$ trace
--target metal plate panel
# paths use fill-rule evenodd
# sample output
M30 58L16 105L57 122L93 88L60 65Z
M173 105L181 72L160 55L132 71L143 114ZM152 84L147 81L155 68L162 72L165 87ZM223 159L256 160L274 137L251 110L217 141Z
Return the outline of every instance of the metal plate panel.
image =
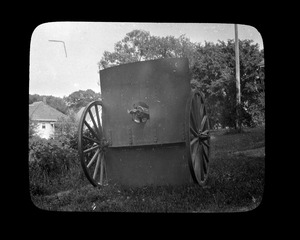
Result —
M192 183L192 178L190 173L186 156L186 149L185 144L180 144L171 147L164 145L161 147L153 147L149 146L145 147L134 147L130 148L126 147L122 148L110 148L105 155L107 174L107 179L109 184L117 183L119 184L131 186L160 185L164 185L168 184L175 185L179 185Z
M185 107L190 91L190 81L188 65L188 60L184 58L170 58L125 64L100 71L100 80L103 103L103 125L105 137L112 143L111 147L146 145L170 143L180 142L184 141L184 129ZM149 111L150 119L143 123L137 123L132 120L132 116L128 112L137 102L143 102L149 106Z

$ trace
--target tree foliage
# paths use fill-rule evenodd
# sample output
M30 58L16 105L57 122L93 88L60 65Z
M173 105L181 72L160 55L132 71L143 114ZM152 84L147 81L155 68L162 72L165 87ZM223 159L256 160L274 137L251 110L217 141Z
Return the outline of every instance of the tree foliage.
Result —
M60 186L64 184L67 177L71 177L73 173L79 175L80 167L78 161L78 155L77 151L70 147L67 141L60 139L45 139L34 136L29 139L29 150L30 154L29 163L29 179L31 195L32 194L36 195L41 194L51 194L48 189L51 189L56 191L60 189L52 189L52 186ZM74 185L74 179L73 182Z
M85 90L87 91L81 90L79 90L72 93L68 96L63 99L68 107L70 109L71 109L76 112L80 110L81 108L86 106L89 103L96 100L99 100L101 97L100 93L95 93L93 90L89 89Z
M68 144L71 148L76 149L77 149L78 140L78 123L76 120L76 113L74 110L70 109L68 112L66 117L62 117L58 119L58 121L55 126L55 139L57 139Z
M217 44L205 42L204 46L198 44L196 48L195 63L192 68L192 72L194 85L204 92L207 99L209 110L211 120L213 124L218 123L224 126L235 127L235 120L237 119L236 108L236 96L235 59L234 40L229 40L226 42L220 40ZM260 51L257 44L253 44L252 40L239 41L240 53L240 73L241 95L241 115L242 124L249 126L258 124L252 116L252 108L265 97L261 94L264 83L258 80L260 74L258 65L263 58L263 51ZM258 85L258 82L263 83Z
M98 64L100 70L103 69L125 63L156 59L160 58L183 57L188 57L192 62L192 55L194 51L194 45L185 35L181 35L178 39L173 36L160 37L156 36L151 36L148 31L138 30L134 30L126 34L126 35L123 39L115 44L113 52L105 51L101 59Z

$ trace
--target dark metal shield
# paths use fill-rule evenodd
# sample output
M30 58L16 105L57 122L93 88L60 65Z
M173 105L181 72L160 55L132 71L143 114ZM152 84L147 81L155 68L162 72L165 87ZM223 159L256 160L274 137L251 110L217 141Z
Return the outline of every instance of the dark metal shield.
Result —
M124 64L119 66L109 68L100 71L100 83L103 102L103 111L102 115L104 135L110 143L110 147L119 147L166 144L184 142L185 138L184 126L185 122L185 107L190 91L190 80L188 62L187 58L173 58L169 59L163 59Z

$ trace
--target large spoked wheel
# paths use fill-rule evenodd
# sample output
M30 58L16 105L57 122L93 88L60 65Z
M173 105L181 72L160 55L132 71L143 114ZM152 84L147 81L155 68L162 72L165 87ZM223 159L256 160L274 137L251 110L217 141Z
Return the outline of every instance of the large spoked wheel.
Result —
M87 178L93 186L105 185L107 180L106 175L106 167L104 155L105 155L105 151L108 145L103 136L102 121L102 101L95 101L87 105L82 114L79 125L78 140L78 148L81 165L85 174Z
M192 90L191 95L189 99L187 104L186 115L186 123L187 141L186 139L188 161L191 174L194 182L200 185L204 185L207 179L209 170L210 152L210 138L209 131L210 127L206 109L202 95L198 90Z

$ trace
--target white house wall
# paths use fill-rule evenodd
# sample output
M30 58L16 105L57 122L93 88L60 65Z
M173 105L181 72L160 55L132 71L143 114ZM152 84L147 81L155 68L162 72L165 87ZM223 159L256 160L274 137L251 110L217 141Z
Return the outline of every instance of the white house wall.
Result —
M54 122L39 122L38 124L37 122L36 133L37 135L42 138L48 139L52 136L54 135ZM42 128L42 127L44 123L45 128ZM53 127L50 125L53 124Z

